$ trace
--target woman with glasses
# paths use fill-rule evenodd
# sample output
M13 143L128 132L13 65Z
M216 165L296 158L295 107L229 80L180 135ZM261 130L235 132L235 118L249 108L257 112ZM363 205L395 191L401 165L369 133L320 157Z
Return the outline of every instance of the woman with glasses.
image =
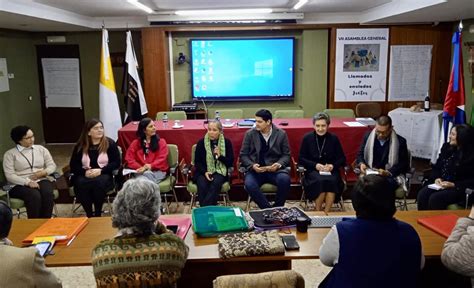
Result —
M86 213L87 217L100 217L106 193L113 188L113 171L119 168L121 162L120 153L116 144L113 140L105 136L103 123L99 120L95 119L91 119L85 123L80 137L73 151L70 161L70 168L73 175L72 180L76 197L83 207ZM94 204L94 213L92 208Z
M316 210L321 212L324 203L324 210L327 215L335 201L336 193L342 192L340 187L342 182L338 169L345 165L346 159L340 142L337 136L328 132L330 121L330 116L326 113L322 112L314 115L313 120L313 125L314 131L307 133L302 140L299 157L299 165L303 166L306 170L303 184L305 189L307 199L315 202Z
M15 144L15 147L9 150L4 154L3 161L3 167L6 178L9 184L15 185L9 192L10 197L18 198L24 201L26 207L28 218L51 218L54 204L53 185L47 176L55 171L56 166L49 151L43 146L34 144L34 134L30 127L26 126L17 126L12 129L10 134L11 138Z
M448 205L465 202L465 188L474 188L474 149L472 148L473 138L473 128L466 124L461 124L453 127L450 132L449 137L449 142L443 144L441 151L436 163L433 167L430 179L426 184L436 184L437 190L430 188L431 186L425 186L419 191L417 199L418 206L418 210L442 210L446 209Z
M127 168L134 169L139 177L144 177L153 182L158 183L164 179L169 168L167 160L168 154L168 149L166 141L157 134L155 124L153 120L149 118L144 118L139 122L136 134L137 138L131 144L128 148L125 157L125 163Z
M224 182L228 180L228 169L233 166L234 160L232 142L224 137L221 121L213 120L208 123L208 131L205 136L205 137L197 142L195 154L195 178L198 189L198 197L200 206L217 205L219 193Z

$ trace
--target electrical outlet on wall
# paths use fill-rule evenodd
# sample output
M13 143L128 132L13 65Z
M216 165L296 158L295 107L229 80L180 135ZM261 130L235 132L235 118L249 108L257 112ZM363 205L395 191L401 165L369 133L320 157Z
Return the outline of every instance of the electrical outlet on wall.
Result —
M8 79L14 79L14 73L8 73L7 76L8 74Z

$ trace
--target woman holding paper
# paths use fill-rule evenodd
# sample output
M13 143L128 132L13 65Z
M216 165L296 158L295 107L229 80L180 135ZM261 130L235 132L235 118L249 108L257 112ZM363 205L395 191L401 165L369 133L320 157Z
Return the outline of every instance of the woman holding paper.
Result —
M223 136L223 130L221 122L216 120L210 120L208 126L208 131L204 138L197 142L195 154L195 180L197 184L198 190L197 194L200 206L217 205L218 197L222 184L228 180L227 172L233 165L234 160L232 142Z
M85 123L80 137L73 151L70 161L71 174L73 174L72 181L75 193L79 201L85 210L87 217L100 217L106 193L113 188L113 171L119 168L121 162L120 153L116 144L113 140L105 136L103 123L96 119L91 119ZM94 213L92 208L94 204Z
M143 178L128 180L114 200L113 205L112 226L118 229L118 233L114 238L101 241L92 251L92 265L97 287L176 287L177 281L181 275L181 270L184 266L188 255L189 249L181 238L175 235L158 221L160 214L161 200L158 185Z
M474 140L472 127L466 124L461 124L453 127L450 132L449 137L449 141L442 146L441 151L436 163L433 167L430 179L427 186L423 187L418 193L418 210L442 210L446 209L448 205L459 203L465 201L465 188L474 188L474 150L472 144Z
M303 138L301 145L298 164L306 169L303 186L304 185L307 199L312 201L315 200L316 211L321 211L324 202L324 212L329 212L335 199L336 193L340 192L340 186L341 180L339 172L339 168L345 165L346 159L339 140L337 136L328 132L330 122L330 118L327 113L321 112L314 115L313 120L314 131L306 134Z
M139 122L137 132L136 131L137 137L131 144L127 150L125 158L126 167L130 169L136 170L137 174L146 178L153 182L158 183L165 178L169 167L167 160L168 154L168 149L166 141L157 134L154 121L149 118L144 118Z
M40 145L34 145L34 134L30 127L26 126L17 126L12 129L10 134L11 138L15 144L15 147L9 150L4 154L3 161L3 167L6 178L9 184L13 184L15 186L9 191L10 197L22 199L26 207L28 218L51 218L54 204L53 185L47 176L55 171L56 166L49 151L44 147Z

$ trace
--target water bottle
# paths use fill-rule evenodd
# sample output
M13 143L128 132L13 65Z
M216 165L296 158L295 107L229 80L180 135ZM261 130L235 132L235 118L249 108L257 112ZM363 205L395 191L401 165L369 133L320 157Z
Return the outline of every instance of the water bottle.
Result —
M168 117L167 113L164 113L162 117L163 127L167 127L168 123Z
M215 111L215 119L216 121L220 121L220 115L219 111Z
M430 111L430 99L429 94L427 91L426 96L424 100L424 111L426 112Z

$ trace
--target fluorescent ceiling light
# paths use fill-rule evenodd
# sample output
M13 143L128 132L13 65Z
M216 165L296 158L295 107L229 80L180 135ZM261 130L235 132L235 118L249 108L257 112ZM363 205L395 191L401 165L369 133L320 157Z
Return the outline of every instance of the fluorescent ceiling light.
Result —
M300 0L293 6L293 10L294 8L295 10L300 8L308 2L308 0Z
M132 4L138 8L143 10L144 11L148 13L153 13L153 10L147 6L139 2L137 1L139 0L128 0L126 1Z
M232 15L241 14L239 15L246 14L261 14L272 13L273 10L269 8L262 8L260 9L232 9L210 10L181 10L175 11L176 16L177 15L184 16L205 15Z

